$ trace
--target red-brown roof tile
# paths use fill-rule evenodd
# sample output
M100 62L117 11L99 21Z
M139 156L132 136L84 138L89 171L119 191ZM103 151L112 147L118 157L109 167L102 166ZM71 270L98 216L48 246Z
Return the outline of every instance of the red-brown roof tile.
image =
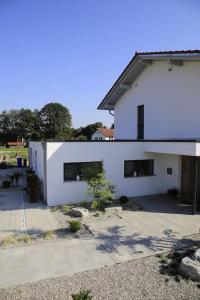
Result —
M114 135L114 129L102 128L97 128L98 131L102 133L105 137L110 137L111 139Z

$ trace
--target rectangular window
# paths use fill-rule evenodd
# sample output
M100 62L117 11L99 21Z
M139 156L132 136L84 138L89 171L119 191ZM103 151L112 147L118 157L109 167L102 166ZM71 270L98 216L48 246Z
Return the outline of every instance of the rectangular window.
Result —
M167 173L168 175L172 175L173 171L171 167L168 167L167 169Z
M102 172L103 170L102 166L102 162L74 162L72 163L64 163L64 181L84 181L86 177L89 174L97 174Z
M137 139L144 139L144 105L141 105L137 107Z
M154 160L148 159L150 160L132 160L124 161L124 177L136 177L149 176L154 175Z

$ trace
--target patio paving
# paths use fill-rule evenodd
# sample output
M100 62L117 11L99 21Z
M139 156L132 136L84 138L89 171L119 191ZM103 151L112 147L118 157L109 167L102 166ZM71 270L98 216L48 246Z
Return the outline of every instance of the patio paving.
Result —
M170 213L161 207L160 211L156 207L156 200L159 207L164 199L161 194L158 198L146 197L146 200L143 199L144 210L132 211L124 211L118 212L109 216L100 217L86 218L83 221L90 229L95 239L80 239L60 240L45 242L39 244L10 249L0 249L0 287L5 287L66 274L70 274L114 264L155 254L167 251L172 249L190 245L193 241L193 235L199 233L200 223L200 215L192 215L181 213L178 211ZM26 195L24 191L19 191L15 193L11 192L0 193L0 201L4 201L5 208L3 212L0 205L0 235L10 232L22 232L20 221L21 201L24 202L24 211L26 218L26 231L48 230L52 230L59 227L53 215L46 206L25 202ZM139 202L142 199L133 199ZM148 202L145 208L144 201ZM168 207L169 203L163 205ZM15 213L15 218L11 214Z
M61 240L54 242L46 242L28 247L22 247L4 250L0 250L0 288L21 284L58 276L65 274L71 274L97 268L103 267L106 265L113 265L115 263L103 247L98 251L96 250L99 246L97 241L93 240L83 240L75 239L73 240Z
M41 203L28 203L26 191L20 190L18 191L10 191L0 192L0 241L7 236L16 234L19 235L27 233L38 233L42 231L55 230L60 227L57 221L46 205Z
M190 245L193 239L192 235L199 234L200 224L200 215L191 215L190 211L191 210L185 207L179 206L177 202L163 195L158 195L154 196L133 198L131 199L143 206L144 210L132 211L121 211L106 220L101 220L101 222L88 222L88 227L98 241L100 246L105 248L109 253L116 263L132 259L134 259L167 251L171 249ZM172 214L170 211L173 209Z

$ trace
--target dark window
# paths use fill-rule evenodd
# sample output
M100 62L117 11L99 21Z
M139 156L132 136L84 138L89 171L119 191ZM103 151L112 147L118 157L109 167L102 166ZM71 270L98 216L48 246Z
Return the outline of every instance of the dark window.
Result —
M77 162L73 163L64 163L64 181L76 181L77 179L77 174L81 181L82 180L83 180L90 174L94 175L99 173L102 172L102 162Z
M124 161L124 177L134 177L147 176L154 175L154 160L127 160L129 161Z
M167 169L167 173L168 175L172 175L173 171L171 167L168 167Z
M141 105L137 107L137 123L138 121L137 126L137 139L144 139L144 105Z

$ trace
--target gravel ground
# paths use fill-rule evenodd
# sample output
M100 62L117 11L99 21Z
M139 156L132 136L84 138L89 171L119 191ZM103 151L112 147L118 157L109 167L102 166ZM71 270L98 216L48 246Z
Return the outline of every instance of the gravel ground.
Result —
M101 299L122 300L132 300L130 299L142 300L146 299L151 300L155 299L162 300L178 299L193 300L200 299L200 290L197 283L182 279L178 283L173 276L160 274L160 258L153 256L106 267L99 269L75 274L71 276L63 276L51 279L40 281L30 284L22 285L15 287L0 290L0 300L52 300L56 299L63 300L72 299L70 295L75 292L85 289L90 289L95 300Z

